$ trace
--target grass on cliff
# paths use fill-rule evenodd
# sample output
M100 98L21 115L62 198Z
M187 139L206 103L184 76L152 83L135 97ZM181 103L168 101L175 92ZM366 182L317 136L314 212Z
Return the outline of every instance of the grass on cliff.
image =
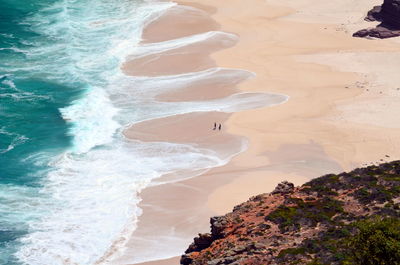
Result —
M300 227L305 225L310 226L315 226L321 222L331 222L331 218L338 213L343 213L342 202L335 200L331 198L327 197L319 200L313 201L309 201L305 202L300 199L291 199L295 202L295 206L280 206L274 211L264 218L265 220L273 222L277 224L282 232L290 230L298 230Z
M299 247L282 250L278 256L279 264L295 264L305 259L308 261L312 254L314 257L307 265L314 265L337 264L348 265L352 264L359 265L400 265L400 218L381 218L373 218L355 222L351 224L337 227L333 227L320 234L318 238L304 240Z
M303 191L309 194L316 193L318 197L334 196L338 195L336 191L343 190L355 190L352 195L362 204L368 204L376 202L381 203L391 200L400 195L400 161L395 161L390 163L386 163L379 166L372 166L365 168L356 169L350 173L330 174L311 180L303 185Z

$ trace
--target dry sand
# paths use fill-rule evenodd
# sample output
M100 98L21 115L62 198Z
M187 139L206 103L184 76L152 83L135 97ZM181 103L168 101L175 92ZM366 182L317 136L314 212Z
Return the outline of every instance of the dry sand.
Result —
M228 165L213 169L198 177L181 182L146 189L141 195L144 212L135 235L146 237L154 231L154 237L164 229L173 229L176 234L188 237L187 242L199 232L207 231L207 220L213 214L222 214L231 210L234 205L256 194L271 191L279 181L286 180L299 184L326 173L336 172L383 160L400 159L400 118L399 112L400 81L395 69L400 69L400 60L393 59L400 54L398 40L373 40L353 38L351 34L356 30L372 25L363 21L366 12L380 1L344 0L334 0L326 3L315 0L300 0L295 2L287 0L223 0L195 0L180 3L204 11L197 13L190 9L190 22L196 34L209 29L215 30L218 26L203 14L208 13L221 26L221 30L237 34L240 38L237 45L212 54L212 61L222 67L246 69L257 74L256 78L240 84L238 88L245 91L260 92L273 92L289 95L291 100L281 105L234 113L224 124L228 135L238 135L246 137L249 142L249 149L233 158ZM176 20L172 20L171 13L168 21L179 24L179 32L156 38L151 38L152 32L160 32L160 23L154 29L148 28L146 41L159 41L183 36L192 32L183 26L184 16L181 12ZM176 137L167 129L165 135L149 136L148 125L138 128L135 137L146 137L172 140ZM177 259L160 262L153 262L144 264L177 264ZM201 143L206 144L207 135L200 133ZM207 56L211 51L200 47L203 56ZM127 251L141 247L131 243ZM156 218L167 218L166 223L160 221ZM204 58L199 62L202 67L210 67L202 63ZM198 14L199 20L194 19L194 13ZM198 69L196 64L188 70ZM183 65L178 71L184 71Z

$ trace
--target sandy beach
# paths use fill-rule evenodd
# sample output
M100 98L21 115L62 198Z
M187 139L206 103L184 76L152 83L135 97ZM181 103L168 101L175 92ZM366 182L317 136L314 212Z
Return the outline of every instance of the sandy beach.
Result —
M400 97L400 78L394 69L400 69L400 48L398 39L377 40L352 38L353 31L375 25L362 21L368 10L381 2L336 0L325 5L315 0L287 1L267 0L196 1L183 1L147 27L143 35L144 45L209 32L227 32L184 47L175 47L133 60L123 66L127 74L152 76L200 71L215 67L248 70L257 76L251 79L238 75L225 79L211 78L206 82L198 82L173 92L159 95L157 100L172 102L220 99L241 91L259 93L274 93L288 96L289 100L281 105L278 98L265 106L231 113L207 112L185 114L135 124L124 132L127 138L145 141L164 141L195 144L203 148L213 150L229 161L226 165L201 172L194 178L147 188L140 194L143 213L139 220L138 227L127 244L123 255L114 264L128 264L137 251L146 253L149 259L172 259L143 263L147 265L178 264L178 258L157 256L156 245L165 241L163 250L175 251L169 241L181 246L175 253L181 255L197 233L208 231L208 221L211 216L226 213L235 205L257 194L271 191L280 181L287 180L297 185L324 174L341 172L363 165L400 158L400 116L396 114ZM212 130L213 122L222 123L222 131Z

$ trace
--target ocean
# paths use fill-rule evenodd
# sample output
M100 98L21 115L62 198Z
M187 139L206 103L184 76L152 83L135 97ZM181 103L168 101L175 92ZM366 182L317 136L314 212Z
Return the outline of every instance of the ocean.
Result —
M134 229L141 211L138 207L140 190L155 184L154 179L173 173L175 181L196 176L214 167L226 164L234 154L222 154L212 150L199 148L195 145L164 142L144 142L126 139L121 132L135 122L193 112L221 111L229 112L275 104L287 100L283 95L237 94L222 99L190 102L158 102L154 96L169 90L175 90L197 80L244 80L255 75L245 70L213 68L198 72L156 77L128 76L121 71L121 66L128 57L145 55L219 37L235 39L231 33L211 32L156 44L140 45L143 28L175 4L167 2L135 0L0 0L0 264L15 265L104 264L118 254ZM147 260L138 253L132 262Z
M159 173L151 169L135 170L135 156L126 157L129 152L136 153L143 145L128 146L117 131L124 126L124 120L117 117L120 110L114 107L109 97L114 86L123 79L119 66L129 52L133 50L140 39L142 28L149 19L171 5L164 3L147 3L142 1L58 0L0 0L0 15L0 264L60 264L69 259L71 264L92 264L103 254L129 221L134 221L137 185L141 186ZM139 159L151 160L154 156L150 155ZM115 162L109 160L117 156Z

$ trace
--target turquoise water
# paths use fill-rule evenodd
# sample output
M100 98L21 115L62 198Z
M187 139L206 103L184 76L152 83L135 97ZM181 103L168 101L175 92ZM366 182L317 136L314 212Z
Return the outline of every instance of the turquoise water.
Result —
M68 132L69 126L61 117L59 109L67 106L83 92L84 85L77 82L68 83L49 77L53 74L46 67L42 68L41 64L49 62L45 54L29 56L29 53L44 46L53 41L51 37L31 28L34 23L28 21L40 10L51 5L53 1L10 1L0 0L0 7L0 79L0 243L0 264L19 264L13 255L19 244L17 240L28 232L28 222L41 216L30 208L23 205L28 201L39 198L38 192L43 177L49 169L48 163L51 158L68 148L71 144L72 139Z
M1 98L0 121L1 184L37 185L38 179L28 173L44 168L35 166L32 160L27 158L41 150L48 152L59 152L70 145L71 140L67 133L68 126L61 116L59 109L68 105L73 99L77 97L82 89L82 84L69 84L48 78L50 73L40 67L43 59L38 56L26 56L32 49L36 49L51 41L48 36L32 31L29 24L20 23L28 18L31 13L43 7L49 1L45 1L40 5L35 1L7 1L1 0L0 7L2 11L0 23L0 93Z
M36 224L51 219L47 216L57 208L54 192L45 192L49 185L49 176L60 170L60 166L54 166L66 154L77 155L103 144L103 140L110 138L115 132L117 124L111 120L114 113L111 106L103 106L101 117L107 117L106 111L110 111L109 128L100 130L103 135L96 136L98 140L85 142L90 134L99 129L100 124L94 121L99 114L93 114L95 110L77 107L82 100L90 101L87 95L104 93L101 88L108 86L115 75L119 73L119 68L124 52L112 50L122 41L130 38L132 45L140 33L143 20L140 16L135 19L141 1L117 1L85 0L81 1L27 0L0 0L0 202L0 264L58 264L50 258L30 257L25 254L16 254L24 247L38 244L28 237L30 233L46 230ZM102 102L94 100L98 108ZM73 153L83 146L84 150ZM79 116L74 109L79 108ZM86 264L89 258L80 264Z

